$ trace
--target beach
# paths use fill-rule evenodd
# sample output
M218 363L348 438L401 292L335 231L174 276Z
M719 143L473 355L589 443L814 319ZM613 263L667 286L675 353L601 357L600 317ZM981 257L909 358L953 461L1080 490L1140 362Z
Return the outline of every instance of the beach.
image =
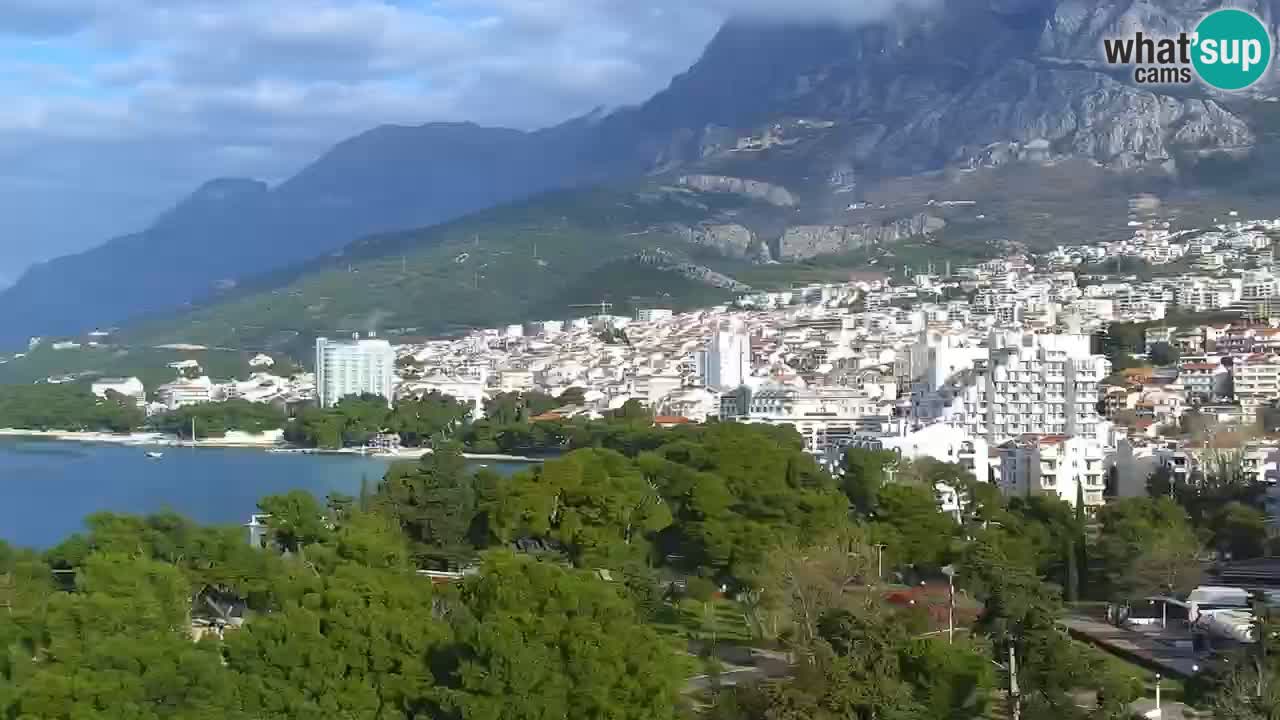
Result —
M221 438L204 438L194 443L181 440L175 435L160 433L112 433L77 431L0 428L0 437L28 438L132 446L154 446L216 448L258 449L282 454L335 455L372 455L395 459L418 459L433 451L429 448L402 448L392 451L373 451L362 448L328 449L297 447L284 442L281 430L259 434L231 431ZM543 458L514 455L464 452L463 456L470 460L506 463L542 463Z

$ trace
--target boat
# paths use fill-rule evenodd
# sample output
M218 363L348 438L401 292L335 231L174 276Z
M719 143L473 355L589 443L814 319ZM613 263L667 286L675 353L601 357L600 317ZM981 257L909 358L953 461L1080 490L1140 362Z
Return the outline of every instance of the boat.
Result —
M147 451L145 454L147 458L154 459L158 459L163 457L163 452L157 451Z

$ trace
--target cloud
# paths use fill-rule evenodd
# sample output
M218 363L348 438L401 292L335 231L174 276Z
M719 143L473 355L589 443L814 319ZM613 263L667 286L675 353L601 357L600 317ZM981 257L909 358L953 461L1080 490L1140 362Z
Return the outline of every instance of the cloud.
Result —
M56 36L75 32L93 23L98 16L99 5L91 0L0 0L0 32L34 36Z
M10 238L0 259L0 276L13 273L29 262L82 247L134 228L211 176L252 176L278 182L338 140L378 124L462 120L530 129L548 125L601 106L617 106L644 100L693 62L721 23L732 14L772 20L865 21L917 0L305 0L0 0L0 57L13 58L0 71L0 189L22 187L0 197L0 237Z

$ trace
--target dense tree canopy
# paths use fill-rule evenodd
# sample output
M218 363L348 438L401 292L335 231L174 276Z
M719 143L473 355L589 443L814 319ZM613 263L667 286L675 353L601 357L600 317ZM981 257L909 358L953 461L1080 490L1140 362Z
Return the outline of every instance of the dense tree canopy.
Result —
M77 383L41 384L0 386L0 428L44 430L129 432L142 426L145 419L143 411L133 399L114 392L108 392L105 398L99 398L87 386Z
M1062 596L1092 565L1101 568L1095 591L1117 599L1196 582L1200 542L1184 508L1168 498L1119 500L1098 512L1095 541L1087 541L1085 517L1056 498L1011 499L947 463L892 463L878 454L855 455L840 479L821 469L791 429L729 423L658 430L632 409L604 421L559 423L567 453L509 477L468 467L457 444L439 443L419 461L395 464L372 493L321 500L300 490L260 500L269 533L264 547L250 547L239 528L204 527L168 512L143 518L102 512L87 519L84 532L41 554L0 546L0 718L130 718L536 720L571 717L610 720L687 718L695 708L712 720L967 719L987 716L1005 679L999 665L1016 652L1023 716L1032 719L1122 718L1142 687L1096 663L1058 628ZM882 574L938 583L944 563L977 619L948 642L931 608L891 599L912 594L883 585ZM718 686L716 654L725 643L766 644L788 676L734 688ZM1225 504L1205 532L1231 547L1253 541L1256 515ZM365 397L342 405L340 434L389 422L393 412ZM1242 668L1215 687L1221 708L1255 710L1260 702L1232 689L1250 680ZM934 488L941 483L960 491L959 513L942 513Z
M297 444L325 448L366 445L374 435L382 432L397 434L404 445L411 447L422 447L451 436L460 429L471 411L470 407L448 396L433 392L418 398L401 398L390 408L384 398L374 395L350 396L342 399L334 407L325 409L313 407L303 409L286 427L286 439Z
M526 536L546 538L556 541L575 565L586 567L616 567L636 559L651 559L651 538L672 524L672 516L668 505L634 462L614 451L583 449L546 463L535 470L517 474L504 483L488 513L491 526L499 541L508 542Z
M1170 499L1128 498L1105 505L1098 514L1101 532L1097 545L1097 554L1103 570L1103 579L1108 596L1117 600L1129 600L1151 594L1192 589L1199 581L1202 572L1198 557L1201 544L1182 507Z
M787 541L820 536L847 521L848 503L834 481L803 449L798 434L782 429L726 423L704 427L696 434L674 435L677 439L637 457L642 472L668 502L676 524L664 535L664 550L681 554L693 565L721 569L744 579L760 574L768 549Z
M157 430L187 438L191 438L193 423L196 438L211 437L223 437L229 431L235 430L258 434L284 426L286 418L284 411L270 404L253 402L240 399L185 406L156 418L151 422Z

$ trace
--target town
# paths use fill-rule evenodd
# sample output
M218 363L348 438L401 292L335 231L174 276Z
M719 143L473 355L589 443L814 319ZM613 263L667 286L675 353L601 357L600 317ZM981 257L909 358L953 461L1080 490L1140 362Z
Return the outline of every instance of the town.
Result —
M316 340L313 372L274 374L271 356L255 355L248 379L214 382L193 359L174 362L179 378L150 390L136 378L95 378L92 391L136 398L151 415L201 403L237 399L286 407L312 403L329 408L348 395L372 394L391 400L436 393L454 398L482 418L486 400L502 393L538 392L556 398L575 388L574 400L532 419L595 418L638 400L664 425L717 420L792 426L803 436L808 451L832 468L851 445L891 449L905 457L958 461L1009 495L1051 494L1094 510L1111 497L1143 496L1147 478L1159 466L1190 474L1201 464L1231 451L1252 480L1273 483L1280 477L1280 442L1266 439L1280 415L1272 412L1280 398L1280 284L1272 266L1273 243L1280 221L1232 221L1208 230L1169 232L1168 223L1138 223L1133 239L1094 246L1064 246L1040 259L1021 255L897 278L865 272L850 281L743 295L736 303L679 313L653 306L622 317L604 300L593 315L478 330L461 337L429 339L395 335ZM1194 257L1196 272L1140 277L1108 274L1107 266L1136 260L1157 268ZM279 432L258 441L279 442Z
M1280 221L1232 221L1205 231L1171 231L1166 223L1137 223L1133 239L1096 246L1064 246L1039 258L1016 253L967 266L935 265L899 276L860 271L846 281L743 294L732 303L686 311L650 306L622 316L604 299L589 314L476 330L452 337L420 338L398 330L315 338L312 370L264 352L249 355L247 378L214 380L195 358L171 362L174 379L150 388L138 377L64 376L46 378L46 386L85 384L97 398L137 405L153 431L164 425L185 440L301 451L301 446L422 458L419 473L439 473L462 441L473 457L530 460L500 453L478 456L475 429L487 421L553 427L548 444L515 447L553 463L601 447L600 438L570 441L563 428L626 428L608 451L638 427L705 429L705 439L726 428L773 426L796 436L807 463L843 483L852 514L874 522L905 523L903 515L876 522L875 503L861 500L860 482L904 474L948 527L913 529L945 538L995 512L983 493L991 491L1022 513L1073 512L1079 537L1049 551L1043 569L1071 601L1079 599L1080 573L1104 578L1114 599L1098 618L1076 608L1054 620L1075 637L1188 683L1219 657L1208 650L1250 645L1260 597L1243 588L1280 584L1280 568L1264 558L1280 530L1280 292L1272 258ZM1214 527L1211 547L1177 534L1187 521L1157 531L1163 545L1125 544L1131 556L1098 558L1102 566L1069 571L1087 543L1110 553L1131 501L1194 505L1209 486L1257 489L1260 511L1232 501L1195 523ZM894 572L878 567L873 577L923 588L920 602L950 604L944 627L954 637L955 588L946 601L926 599L948 549L906 549L919 539L873 542L879 566L888 547ZM355 402L378 423L404 404L419 403L409 415L438 414L426 426L335 431L322 441L298 431L316 413L341 410ZM275 420L261 429L228 427L214 438L193 413L189 431L174 416L227 403L271 409ZM247 526L253 548L284 547L273 517L283 500L267 498ZM436 582L459 582L480 571L449 553L429 554L421 574ZM31 340L61 353L111 341L111 332L80 339ZM1151 584L1107 573L1155 563L1169 578ZM545 537L515 541L521 552L571 552ZM729 567L715 593L728 594L735 579L760 571ZM1219 517L1236 506L1259 515L1232 519ZM755 678L766 672L751 665L733 670ZM517 475L514 486L539 482L536 474ZM683 562L678 552L661 561L676 568ZM200 346L174 346L170 351L198 353ZM650 438L662 447L680 434ZM506 401L503 418L485 418ZM1202 566L1211 567L1215 580L1202 580ZM395 492L390 479L377 492Z

